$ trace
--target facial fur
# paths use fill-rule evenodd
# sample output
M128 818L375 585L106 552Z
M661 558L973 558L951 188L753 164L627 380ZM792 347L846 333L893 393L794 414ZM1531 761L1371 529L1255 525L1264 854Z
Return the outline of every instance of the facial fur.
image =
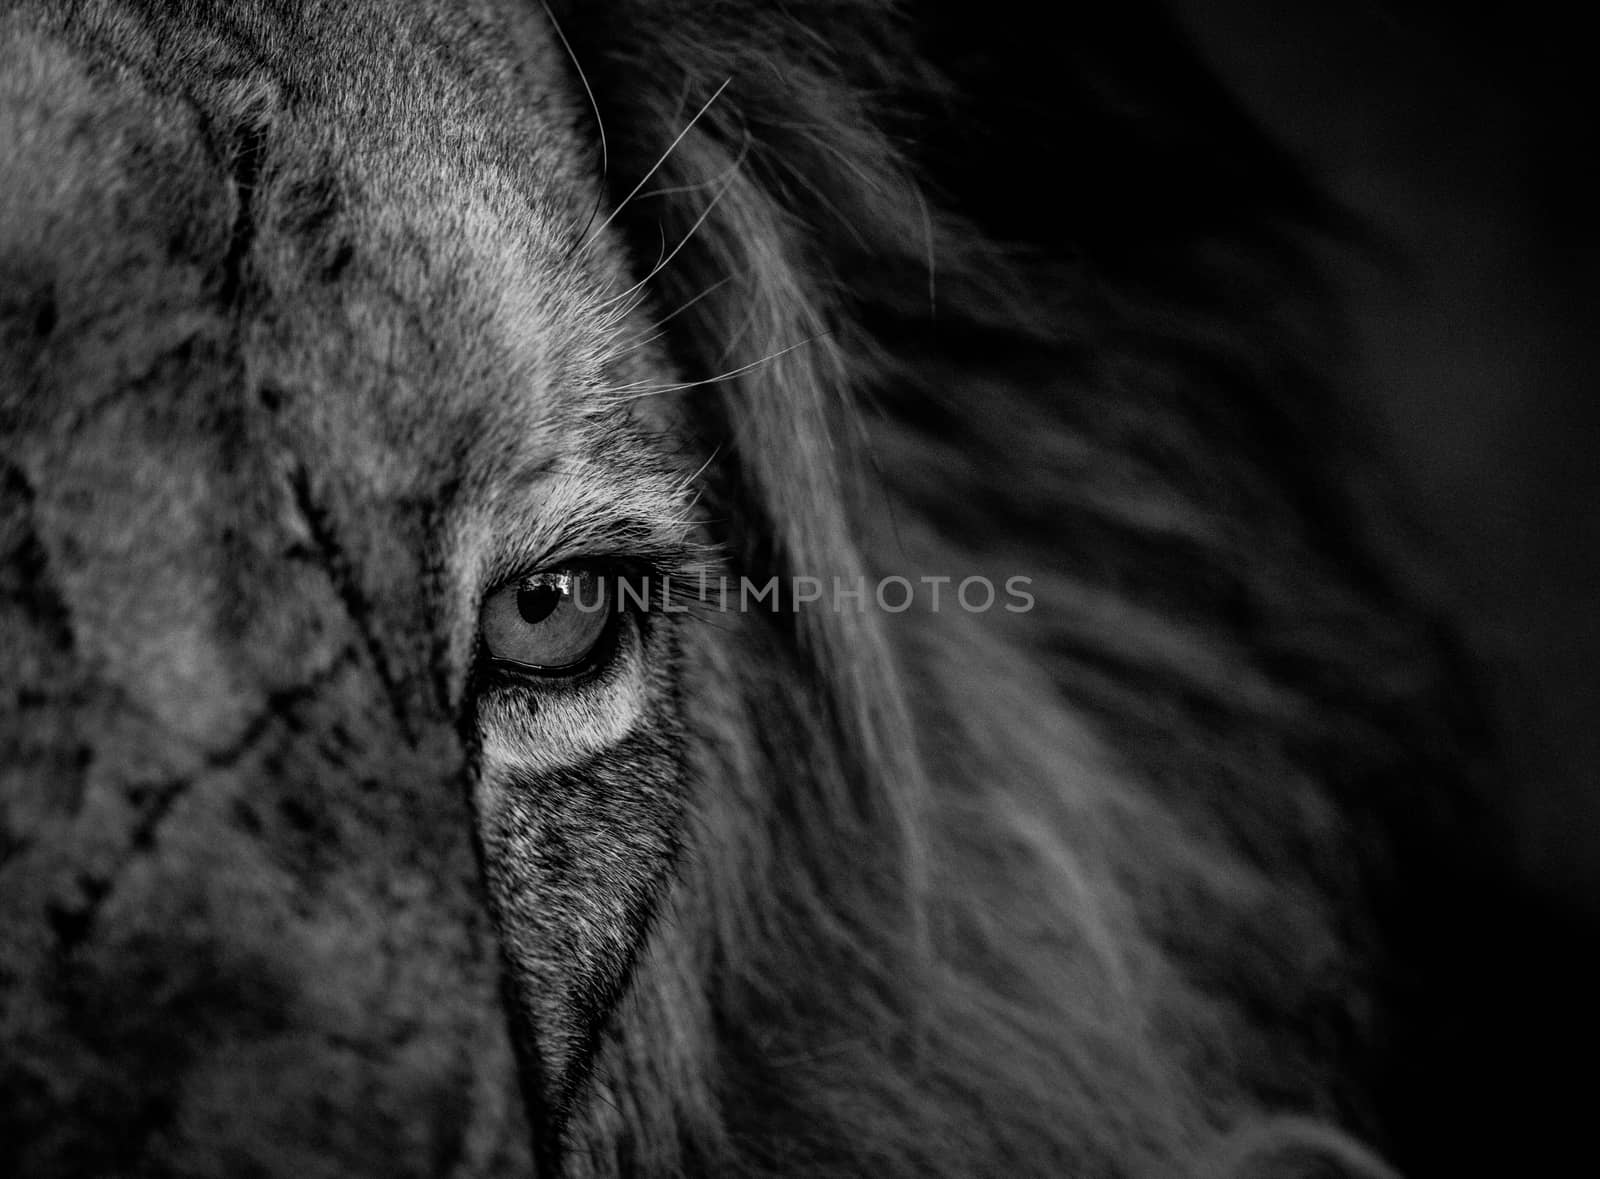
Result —
M945 25L888 4L563 6L496 0L178 5L33 1L0 15L0 648L9 667L0 794L0 1172L34 1175L874 1175L1258 1173L1275 1166L1387 1174L1381 1046L1393 867L1426 812L1416 782L1448 791L1462 773L1451 643L1383 562L1307 360L1313 310L1281 297L1304 259L1284 220L1305 194L1224 111L1204 125L1177 72L1162 95L1217 136L1215 184L1259 202L1245 225L1119 221L1106 192L1158 165L1093 84L1060 100L1120 147L1025 257L990 204L935 156L973 132L952 109L971 86L931 64ZM641 580L1029 576L1034 612L832 610L781 594L771 610L727 610L704 599L619 609L592 668L543 676L485 647L482 603L533 574L578 567Z

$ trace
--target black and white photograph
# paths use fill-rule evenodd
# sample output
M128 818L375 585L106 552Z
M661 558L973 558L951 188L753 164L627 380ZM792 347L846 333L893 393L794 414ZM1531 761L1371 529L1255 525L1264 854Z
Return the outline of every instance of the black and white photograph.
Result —
M1438 1179L1587 1174L1600 1092L1600 83L1584 12L1552 3L1215 0L0 0L0 1178L65 1179Z

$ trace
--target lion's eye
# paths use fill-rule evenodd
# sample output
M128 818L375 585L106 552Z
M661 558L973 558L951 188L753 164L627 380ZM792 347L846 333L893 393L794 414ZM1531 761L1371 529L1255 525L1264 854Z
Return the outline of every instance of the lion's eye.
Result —
M480 626L488 654L497 661L542 675L572 674L585 668L608 633L616 612L606 578L589 569L566 568L534 574L517 580L490 594L483 603Z

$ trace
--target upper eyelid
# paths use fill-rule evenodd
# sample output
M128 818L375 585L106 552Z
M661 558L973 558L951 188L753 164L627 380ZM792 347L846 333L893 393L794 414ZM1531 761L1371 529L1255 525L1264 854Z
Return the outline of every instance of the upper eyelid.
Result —
M535 574L571 567L597 568L609 575L642 575L652 577L668 576L673 569L689 567L685 555L668 551L642 552L637 549L613 549L591 550L583 548L562 549L555 548L525 564L508 565L508 571L489 580L484 589L485 595Z
M705 570L713 575L721 569L724 557L719 546L691 540L680 521L669 530L644 518L626 517L615 520L591 519L586 526L564 528L540 543L507 546L487 569L482 591L487 593L518 578L568 565L603 564L654 577L690 578Z
M577 454L522 470L516 489L508 488L489 517L481 522L499 542L486 545L474 579L480 596L514 578L567 563L613 563L655 576L692 577L707 569L714 578L724 565L721 549L706 542L695 482L701 466L674 468L663 456L642 445L624 445L619 442L600 453Z

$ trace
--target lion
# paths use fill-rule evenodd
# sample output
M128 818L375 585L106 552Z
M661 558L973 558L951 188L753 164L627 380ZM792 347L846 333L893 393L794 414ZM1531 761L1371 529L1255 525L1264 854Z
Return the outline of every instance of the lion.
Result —
M1450 1003L1427 964L1454 946L1481 758L1472 667L1449 623L1394 556L1407 536L1340 386L1314 263L1338 218L1189 56L1159 10L1083 11L1065 40L1033 14L875 1L579 4L520 0L253 0L161 6L130 0L19 0L0 15L0 530L5 717L0 820L0 1171L12 1175L580 1176L1365 1175L1428 1170L1474 1082L1451 1078Z

